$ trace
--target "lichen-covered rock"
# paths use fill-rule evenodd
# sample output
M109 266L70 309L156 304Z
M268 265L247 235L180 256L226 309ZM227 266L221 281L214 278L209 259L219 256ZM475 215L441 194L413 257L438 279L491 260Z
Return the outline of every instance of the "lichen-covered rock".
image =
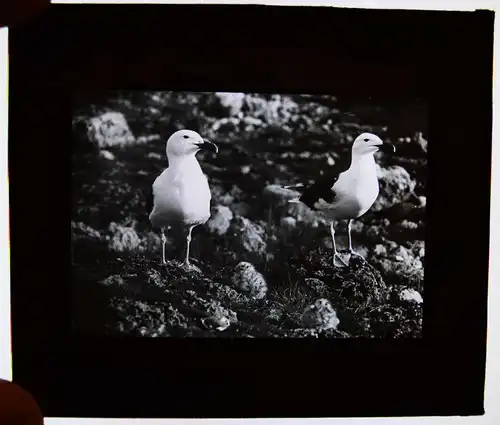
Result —
M282 218L280 223L282 228L289 230L295 228L297 224L297 220L293 217L287 216Z
M410 302L414 302L418 304L423 303L423 299L419 292L415 290L410 288L405 288L407 289L402 290L399 295L401 300L407 301Z
M233 234L235 237L235 245L239 247L245 252L252 254L256 254L260 256L265 256L267 252L267 244L264 239L265 235L265 231L263 227L255 223L244 217L235 217L232 222L231 226Z
M206 224L210 232L219 236L224 235L228 230L230 226L231 222L233 218L233 214L230 208L226 206L222 205L218 205L213 207L211 215L209 219Z
M378 258L374 261L388 274L395 274L402 277L414 276L416 278L423 280L424 267L423 266L422 259L413 253L411 249L408 249L401 245L397 245L396 247L390 248L386 256Z
M239 202L244 198L244 194L242 190L238 186L234 185L232 187L229 191L225 191L222 187L215 185L211 185L211 192L214 203L231 207L233 205Z
M381 244L377 244L373 249L373 253L378 256L386 256L387 254L387 247Z
M228 109L228 114L231 116L235 116L239 114L243 106L245 95L245 93L235 93L217 92L215 94L219 100L222 106Z
M89 134L90 138L96 142L102 148L107 146L124 145L135 142L135 138L130 129L124 115L118 112L107 112L105 113L90 119Z
M265 297L267 292L267 284L262 274L256 270L252 263L246 262L239 262L235 268L233 273L232 280L233 285L239 290L248 294L256 299L261 299Z
M288 123L294 117L299 118L299 113L300 109L295 101L292 100L290 96L276 94L271 96L269 100L265 100L260 97L252 95L245 95L244 99L244 105L248 115L261 120L268 124L278 126Z
M411 221L405 220L403 220L399 225L402 229L411 230L415 230L419 228L419 225L416 223Z
M386 168L382 168L377 163L377 174L379 179L380 191L379 195L372 208L375 211L390 207L409 198L412 195L416 185L416 181L413 180L406 169L397 165Z
M162 246L161 237L156 233L151 231L147 232L145 236L141 237L140 252L160 252ZM171 240L168 236L167 239L166 244L170 245Z
M115 155L111 152L107 150L101 150L100 152L100 156L105 159L111 161L115 160L116 159Z
M208 329L214 329L218 331L223 331L227 329L231 324L230 320L226 317L222 315L211 315L213 316L209 316L206 318L202 318L201 320L204 326Z
M415 241L407 242L406 244L414 256L417 258L422 262L424 261L425 253L425 241L421 240L413 240Z
M104 286L111 287L125 287L125 282L122 276L118 275L111 275L101 281L101 282Z
M306 328L315 328L320 330L331 329L336 329L340 321L339 320L336 313L329 300L325 299L318 299L304 310L302 317L302 322Z
M127 227L111 222L108 230L112 236L109 236L109 243L108 245L110 250L118 252L131 251L135 250L139 248L141 244L141 240L133 227Z

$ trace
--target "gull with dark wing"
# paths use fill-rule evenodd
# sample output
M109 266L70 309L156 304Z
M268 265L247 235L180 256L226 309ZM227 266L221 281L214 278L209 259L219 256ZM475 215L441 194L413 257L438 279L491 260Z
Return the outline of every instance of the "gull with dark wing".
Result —
M343 265L347 266L336 249L334 222L338 220L347 220L350 254L364 258L353 250L351 236L351 229L352 221L359 218L369 210L379 195L379 184L377 176L374 152L381 151L391 153L395 153L395 148L392 144L384 142L376 135L369 133L363 133L357 137L353 143L348 167L335 168L313 184L305 188L300 196L288 201L294 203L301 202L313 210L320 212L329 220L334 253L333 264L337 258ZM284 187L289 189L303 187L303 183Z

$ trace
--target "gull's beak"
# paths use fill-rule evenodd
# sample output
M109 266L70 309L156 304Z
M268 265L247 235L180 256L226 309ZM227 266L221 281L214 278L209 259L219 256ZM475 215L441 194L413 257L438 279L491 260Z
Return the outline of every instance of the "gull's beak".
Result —
M395 153L396 151L395 146L390 143L386 142L382 143L384 144L378 145L379 150L383 152L384 153Z
M201 139L204 141L202 142L197 144L197 145L200 149L207 150L211 151L215 153L218 153L218 149L217 145L205 139Z

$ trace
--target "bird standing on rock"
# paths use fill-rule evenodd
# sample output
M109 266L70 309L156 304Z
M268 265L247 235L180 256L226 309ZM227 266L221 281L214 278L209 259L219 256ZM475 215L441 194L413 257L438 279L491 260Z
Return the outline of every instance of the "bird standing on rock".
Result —
M343 265L347 266L336 249L334 221L339 220L348 220L347 226L349 241L349 254L364 258L352 249L351 230L352 220L360 217L370 209L379 194L379 184L376 171L374 153L378 151L394 153L396 148L390 143L385 143L376 135L369 133L362 133L353 141L349 168L338 168L329 173L304 190L301 196L287 201L293 203L303 203L313 210L321 212L325 217L331 221L330 228L334 252L333 263L336 267L335 259L338 258ZM301 184L285 186L287 189L305 186Z
M183 265L187 270L199 270L189 262L191 236L193 228L206 222L210 218L211 200L211 194L207 179L203 172L195 155L202 149L218 153L218 147L213 143L202 138L197 132L189 130L180 130L171 135L166 144L166 152L169 166L156 178L152 186L153 207L149 217L152 226L161 229L162 251L162 264L166 264L165 253L165 245L166 241L165 230L173 226L182 226L186 233L186 253Z

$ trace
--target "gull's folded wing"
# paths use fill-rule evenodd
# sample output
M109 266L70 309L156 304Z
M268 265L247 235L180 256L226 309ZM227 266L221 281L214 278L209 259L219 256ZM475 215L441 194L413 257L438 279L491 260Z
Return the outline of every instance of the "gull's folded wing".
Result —
M153 185L149 185L145 192L146 210L146 214L149 215L152 211L154 204L154 198Z
M315 180L315 183L307 187L302 194L299 199L302 202L310 208L316 210L315 204L317 206L318 201L322 200L327 203L332 203L336 196L333 186L338 179L339 175L350 167L350 153L345 155L344 155L332 166L328 167L322 176Z

